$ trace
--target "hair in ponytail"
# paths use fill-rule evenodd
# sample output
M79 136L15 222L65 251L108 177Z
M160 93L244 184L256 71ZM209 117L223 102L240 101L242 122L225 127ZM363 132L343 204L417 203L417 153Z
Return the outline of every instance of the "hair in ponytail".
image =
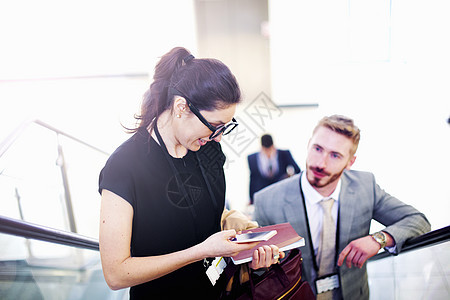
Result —
M210 111L216 109L220 109L239 102L241 97L240 89L236 79L227 66L218 60L214 59L195 59L188 50L182 47L176 47L161 57L160 61L156 65L152 84L149 89L144 95L141 107L141 114L135 117L139 123L138 127L130 132L135 132L139 128L145 128L152 127L156 119L166 110L171 109L174 97L174 95L168 92L172 86L185 96L200 110L205 110Z

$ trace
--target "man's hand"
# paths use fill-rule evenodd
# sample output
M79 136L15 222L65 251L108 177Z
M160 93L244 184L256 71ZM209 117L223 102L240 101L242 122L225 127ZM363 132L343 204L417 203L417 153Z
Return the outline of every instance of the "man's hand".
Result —
M273 264L278 263L279 259L281 259L285 257L285 253L283 251L279 251L278 247L274 245L267 245L260 247L254 251L253 256L251 263L249 263L250 267L251 268L255 270L261 268L267 268L271 266Z
M377 243L370 235L365 237L354 240L347 245L340 254L338 260L338 266L342 266L346 258L346 264L348 268L351 268L352 264L357 267L362 268L367 259L377 254L381 247L379 243Z

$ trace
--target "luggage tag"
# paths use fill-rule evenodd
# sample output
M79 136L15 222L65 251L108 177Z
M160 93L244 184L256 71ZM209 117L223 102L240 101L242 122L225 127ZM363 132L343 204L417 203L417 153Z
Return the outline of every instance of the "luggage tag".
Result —
M206 271L206 273L213 286L214 286L225 268L227 264L226 263L223 257L216 257L212 262L208 263L208 267Z
M318 294L331 290L335 289L340 287L339 281L339 277L338 273L333 273L328 275L317 278L315 282L317 294Z

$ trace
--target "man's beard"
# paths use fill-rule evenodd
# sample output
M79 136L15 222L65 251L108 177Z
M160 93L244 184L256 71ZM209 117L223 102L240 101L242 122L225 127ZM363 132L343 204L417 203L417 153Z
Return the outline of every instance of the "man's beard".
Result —
M309 169L310 170L313 177L312 181L307 177L308 180L312 186L318 188L322 188L334 182L340 178L345 169L345 166L340 172L332 174L325 172L323 168L320 168L307 165L307 169ZM317 173L320 173L326 176L330 176L329 177L327 181L321 183L320 181L324 179L325 179L325 177L321 178L318 178L313 175L315 174L311 172L313 171Z

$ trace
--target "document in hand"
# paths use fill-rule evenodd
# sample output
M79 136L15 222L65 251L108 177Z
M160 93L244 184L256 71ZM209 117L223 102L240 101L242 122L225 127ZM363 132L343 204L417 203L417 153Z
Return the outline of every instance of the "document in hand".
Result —
M248 262L252 260L253 252L258 248L265 245L275 245L279 247L281 251L285 251L303 246L306 244L304 238L299 236L294 229L289 223L282 223L280 224L273 225L247 230L242 231L242 233L250 232L258 232L276 230L277 234L268 240L261 242L253 248L249 250L243 251L232 257L231 256L232 260L235 265L244 263Z

